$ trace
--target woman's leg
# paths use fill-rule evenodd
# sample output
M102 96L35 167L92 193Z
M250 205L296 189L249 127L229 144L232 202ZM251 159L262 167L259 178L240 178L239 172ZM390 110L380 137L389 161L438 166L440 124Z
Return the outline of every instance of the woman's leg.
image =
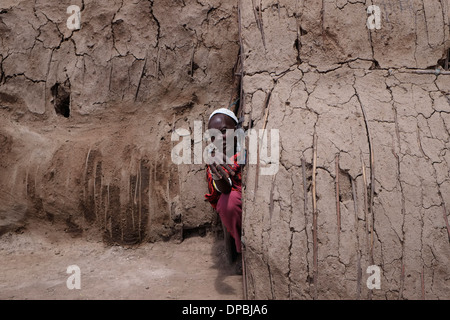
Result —
M218 212L223 224L234 239L235 240L236 250L239 254L241 251L241 231L242 213L242 209L241 192L232 190L229 194L222 194L219 199L216 208L217 212Z

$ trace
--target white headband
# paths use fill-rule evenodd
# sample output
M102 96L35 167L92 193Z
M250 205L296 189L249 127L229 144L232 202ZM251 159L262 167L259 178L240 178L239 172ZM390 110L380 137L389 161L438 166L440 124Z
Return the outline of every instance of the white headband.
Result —
M239 122L235 114L230 110L225 108L221 108L216 110L210 115L209 119L210 121L212 117L217 114L224 114L230 117L238 124Z

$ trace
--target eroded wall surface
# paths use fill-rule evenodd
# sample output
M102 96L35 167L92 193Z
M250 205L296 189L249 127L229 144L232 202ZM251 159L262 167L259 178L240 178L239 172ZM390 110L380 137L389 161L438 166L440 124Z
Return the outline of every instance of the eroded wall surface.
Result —
M440 1L242 1L241 22L245 72L244 81L246 126L258 129L279 130L280 163L278 172L273 175L262 175L255 164L246 167L244 198L244 231L246 270L246 292L249 299L449 299L450 230L448 224L450 201L449 151L450 115L450 74L435 75L433 70L441 64L450 45L448 3ZM377 4L381 13L381 29L369 30L367 8ZM369 290L367 280L374 272L366 273L369 266L380 267L380 289Z
M203 165L175 165L170 157L174 142L169 140L175 128L193 129L195 119L206 122L210 110L228 104L235 88L233 71L239 50L239 28L243 50L243 111L245 128L280 130L280 164L276 175L259 175L257 165L249 164L244 171L244 229L247 297L260 299L369 298L448 298L450 253L448 215L450 205L449 152L450 111L449 94L450 76L432 74L437 65L442 65L449 45L448 3L444 1L333 1L257 1L241 1L240 27L236 2L208 0L189 1L35 1L5 0L0 5L0 232L20 225L30 216L66 221L69 233L80 234L86 228L99 228L106 240L124 244L181 237L184 230L210 224L217 217L202 197L206 190ZM367 266L381 267L381 289L367 289ZM367 8L373 4L380 9L381 29L367 29ZM72 31L67 25L69 5L80 7L81 29Z
M212 0L191 2L179 1L53 1L45 0L31 1L7 0L0 3L0 144L1 148L0 187L2 191L0 209L1 225L4 230L19 225L29 216L65 220L69 231L79 235L86 228L94 226L104 233L106 240L121 243L132 243L182 237L182 231L209 225L218 219L204 198L207 189L203 168L199 165L175 165L171 158L171 151L176 142L170 141L173 130L180 128L193 131L195 120L206 122L206 117L213 109L227 105L233 92L233 70L239 51L236 3ZM71 6L78 6L79 11L67 10ZM77 29L77 16L81 24Z

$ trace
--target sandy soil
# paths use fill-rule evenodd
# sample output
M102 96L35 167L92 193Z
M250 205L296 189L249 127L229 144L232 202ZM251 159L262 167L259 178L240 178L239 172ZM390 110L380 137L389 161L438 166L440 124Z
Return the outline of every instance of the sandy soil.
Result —
M0 299L35 299L39 300L70 299L159 299L163 300L178 299L190 299L225 300L242 298L242 277L235 274L234 267L227 262L225 255L223 241L212 234L190 237L179 244L172 242L146 243L136 247L107 246L99 238L98 234L85 232L83 236L74 238L64 231L64 226L56 226L46 222L33 223L29 222L26 228L7 233L0 237ZM81 272L81 289L68 290L66 283L70 275L66 272L69 265L78 265Z

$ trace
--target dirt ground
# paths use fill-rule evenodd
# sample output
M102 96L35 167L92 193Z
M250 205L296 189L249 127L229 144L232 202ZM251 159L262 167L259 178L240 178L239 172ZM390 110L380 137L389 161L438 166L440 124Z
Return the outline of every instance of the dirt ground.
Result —
M185 239L182 243L168 242L146 243L136 247L107 246L99 237L98 233L91 231L79 237L74 238L64 231L64 227L44 222L35 223L29 222L25 228L6 233L0 237L0 299L23 300L27 299L38 300L100 299L111 300L131 299L140 300L180 300L191 299L222 300L241 299L243 294L242 287L242 277L235 274L234 267L227 262L224 249L223 241L210 232L203 237L195 236ZM76 265L80 268L81 278L81 289L68 289L66 283L71 274L67 274L67 268L72 265Z

